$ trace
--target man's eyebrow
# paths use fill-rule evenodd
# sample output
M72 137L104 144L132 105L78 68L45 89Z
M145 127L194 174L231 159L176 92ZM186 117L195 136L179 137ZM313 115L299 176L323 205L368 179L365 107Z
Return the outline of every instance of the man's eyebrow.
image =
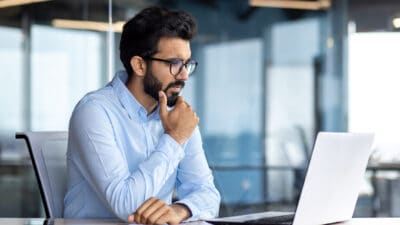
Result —
M187 62L193 59L191 57L186 60L182 59L184 58L176 57L172 57L170 58L166 58L169 60L179 60L177 59L181 60L186 63Z

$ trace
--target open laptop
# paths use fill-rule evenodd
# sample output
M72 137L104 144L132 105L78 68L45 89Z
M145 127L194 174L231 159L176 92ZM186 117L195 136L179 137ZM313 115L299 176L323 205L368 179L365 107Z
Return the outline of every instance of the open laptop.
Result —
M305 225L318 225L338 222L348 220L352 218L358 195L368 161L370 155L372 151L373 134L345 133L320 132L317 136L300 197L295 213L281 212L265 212L236 216L211 219L205 221L213 224L220 225L243 224L282 224Z

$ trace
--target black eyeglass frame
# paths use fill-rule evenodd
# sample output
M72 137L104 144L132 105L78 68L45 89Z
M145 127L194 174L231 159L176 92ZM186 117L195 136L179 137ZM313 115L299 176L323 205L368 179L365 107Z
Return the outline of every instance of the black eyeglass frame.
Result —
M144 57L144 59L149 60L159 61L170 64L169 65L169 70L171 75L175 77L176 76L181 73L182 70L185 65L186 70L187 68L188 70L188 65L190 64L194 66L194 68L192 71L188 71L188 76L192 76L195 71L197 67L198 63L198 62L192 59L189 59L186 63L180 58L163 59L154 57ZM178 60L182 64L179 68L177 73L175 75L172 71L172 66L177 63Z

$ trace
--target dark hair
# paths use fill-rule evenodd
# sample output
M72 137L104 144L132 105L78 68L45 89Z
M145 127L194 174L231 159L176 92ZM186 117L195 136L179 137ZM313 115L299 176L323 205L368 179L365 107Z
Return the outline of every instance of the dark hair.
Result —
M133 72L130 61L133 56L149 57L157 52L157 46L161 37L178 37L187 40L191 40L196 31L196 23L194 18L189 13L182 11L173 11L160 7L150 7L145 9L144 9L127 22L124 26L120 42L120 58L129 76L131 76Z

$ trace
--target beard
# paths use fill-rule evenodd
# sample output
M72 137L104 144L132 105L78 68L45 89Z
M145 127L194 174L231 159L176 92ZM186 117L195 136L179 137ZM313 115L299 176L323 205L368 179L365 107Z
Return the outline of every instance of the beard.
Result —
M159 101L159 96L158 92L162 90L162 83L152 74L151 70L148 70L145 75L144 80L144 89L145 93L149 95L157 101ZM168 89L173 88L171 87L180 86L182 90L185 86L185 82L180 80L177 80L177 81L169 83L165 89L163 90L166 95L168 90ZM170 107L174 106L176 103L179 93L174 92L170 95L172 96L167 96L167 105Z

